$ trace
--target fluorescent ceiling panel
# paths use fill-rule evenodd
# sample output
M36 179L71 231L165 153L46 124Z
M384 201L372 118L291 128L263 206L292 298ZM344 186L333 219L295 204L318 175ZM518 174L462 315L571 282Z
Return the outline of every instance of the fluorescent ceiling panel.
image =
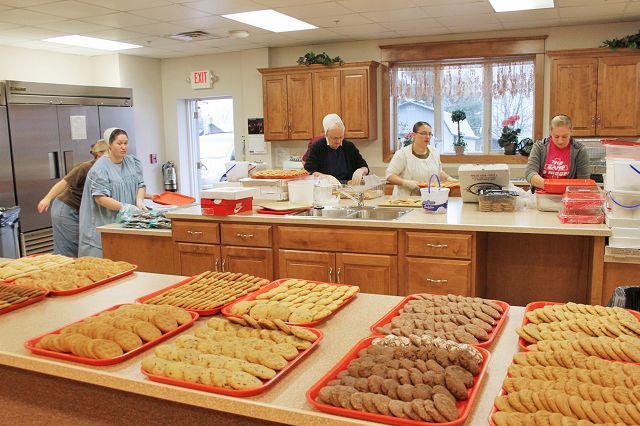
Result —
M114 51L131 49L144 47L139 45L115 41L78 35L70 35L68 36L63 36L44 39L43 41L68 45L96 49L101 50Z
M306 30L319 28L318 27L276 11L271 9L248 12L223 15L223 17L273 32L284 32Z
M501 12L518 11L538 9L553 8L554 6L554 0L521 0L517 1L511 0L489 0L490 3L495 11L496 12Z

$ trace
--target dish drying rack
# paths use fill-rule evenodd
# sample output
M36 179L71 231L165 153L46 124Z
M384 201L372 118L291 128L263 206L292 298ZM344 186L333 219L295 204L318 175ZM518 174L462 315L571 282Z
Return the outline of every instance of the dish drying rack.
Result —
M371 176L364 176L363 179L364 183L361 185L357 185L343 184L337 188L337 192L349 199L357 203L357 207L364 207L365 193L368 193L370 199L377 198L384 195L384 187L386 180L377 176L373 175Z

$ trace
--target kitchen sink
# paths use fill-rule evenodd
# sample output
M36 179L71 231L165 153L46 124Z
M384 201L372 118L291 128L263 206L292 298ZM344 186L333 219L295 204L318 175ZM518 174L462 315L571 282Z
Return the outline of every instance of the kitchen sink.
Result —
M319 209L315 208L291 215L299 217L319 217L343 219L380 220L394 220L399 218L410 211L412 209L394 208L360 207L326 207Z

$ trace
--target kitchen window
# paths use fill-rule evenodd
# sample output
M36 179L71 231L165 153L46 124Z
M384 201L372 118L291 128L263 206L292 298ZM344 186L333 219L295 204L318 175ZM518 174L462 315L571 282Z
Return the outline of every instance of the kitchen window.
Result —
M451 155L454 151L453 145L458 133L457 124L451 121L451 112L462 109L466 114L466 120L460 122L460 131L467 145L466 152L470 154L489 154L502 152L497 142L503 128L502 123L507 117L518 116L516 127L521 129L520 138L532 138L535 92L535 56L516 58L497 58L449 61L435 61L393 65L390 69L390 89L395 115L395 131L396 149L401 147L416 121L428 121L433 127L432 143L442 153Z

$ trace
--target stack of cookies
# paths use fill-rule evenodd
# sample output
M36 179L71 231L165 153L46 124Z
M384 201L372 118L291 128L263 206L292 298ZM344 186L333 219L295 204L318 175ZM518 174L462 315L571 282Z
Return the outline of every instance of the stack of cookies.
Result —
M143 300L143 303L159 305L171 305L193 310L213 310L235 300L268 284L269 280L245 274L226 272L217 272L205 271L187 283L169 290L149 299Z
M91 257L83 257L59 267L39 272L30 273L29 275L15 280L16 284L24 285L58 291L62 291L71 290L87 286L119 274L123 272L132 270L134 266L127 262Z
M42 295L44 291L39 289L20 287L22 286L10 285L0 283L0 311L7 308L23 303L29 300Z
M35 347L55 352L70 353L79 357L94 359L108 359L120 356L160 337L165 333L175 330L180 325L192 320L191 315L185 310L175 307L164 307L141 305L122 305L117 310L107 311L61 329L58 333L48 334L38 341Z
M411 340L403 337L390 336L383 338L374 339L371 346L362 349L359 353L337 377L321 389L317 397L317 402L348 409L419 421L442 423L457 420L460 415L456 403L468 399L471 388L477 385L475 376L479 373L483 358L479 351L473 347L439 339L423 341L415 335Z
M522 327L517 329L517 333L525 342L529 343L527 350L546 352L555 351L575 351L590 356L595 356L606 360L630 362L640 362L640 321L625 309L615 307L611 308L573 303L549 305L525 313L529 323Z
M0 280L11 281L21 277L29 275L36 272L58 267L65 264L73 262L72 258L60 255L46 254L40 256L26 257L14 260L6 260L0 262Z
M351 298L359 291L359 287L346 285L332 285L324 283L316 283L303 280L289 279L266 292L257 295L255 300L240 301L232 305L229 310L230 315L242 316L247 315L255 319L276 319L295 324L302 324L320 320L330 315L340 307L343 303Z
M270 328L257 328L246 326L218 317L212 317L205 326L197 328L193 334L183 335L177 338L174 344L162 345L156 348L153 355L142 360L142 368L151 374L204 385L237 390L247 390L263 386L263 382L274 378L278 372L286 367L290 361L298 357L299 352L309 348L318 337L312 330L294 326L290 326L279 320L270 323Z
M514 357L514 364L509 367L508 376L503 383L503 390L505 394L497 397L494 403L498 410L492 417L496 425L531 424L560 424L565 425L617 424L635 425L640 424L640 366L626 363L604 361L600 358L569 350L561 350L552 352L531 352L517 353Z
M391 334L399 336L422 335L429 335L467 344L477 344L489 339L491 333L503 314L503 307L491 300L453 295L440 296L436 295L417 294L412 297L389 323L377 328L376 332L384 334Z

